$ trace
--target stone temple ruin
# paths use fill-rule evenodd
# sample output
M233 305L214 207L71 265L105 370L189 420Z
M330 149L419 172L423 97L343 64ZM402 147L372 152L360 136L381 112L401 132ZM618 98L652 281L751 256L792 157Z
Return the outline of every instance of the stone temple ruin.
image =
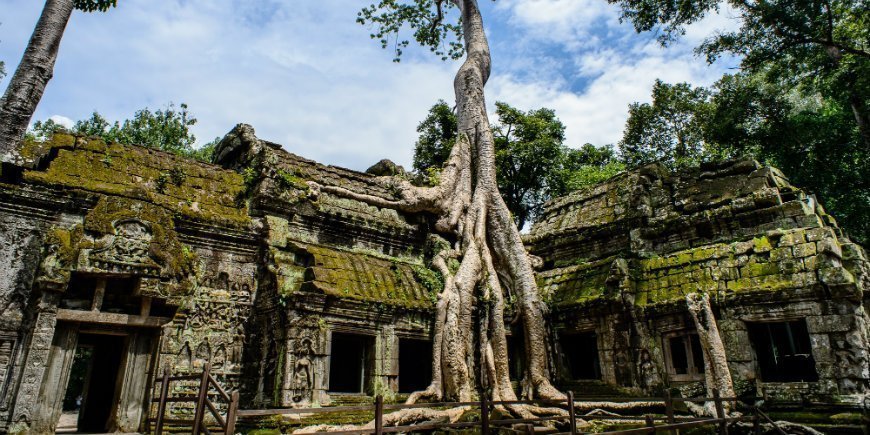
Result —
M3 165L0 184L0 432L53 433L63 409L79 406L78 429L138 431L149 412L153 380L167 367L174 373L197 373L209 361L222 384L241 392L242 408L325 405L355 402L378 393L392 398L424 387L430 382L432 308L442 284L426 262L432 216L403 214L324 194L312 196L306 180L391 198L373 175L312 162L255 137L250 127L240 125L221 141L212 166L158 151L60 134L45 143L27 144L25 166ZM857 408L870 390L870 349L866 291L870 289L870 266L863 248L849 241L814 197L791 185L778 170L750 161L732 161L674 174L656 165L619 175L603 184L552 201L525 240L530 251L545 261L537 280L549 309L551 372L556 384L579 395L658 394L669 388L687 396L704 394L704 360L684 296L701 290L711 296L737 394L765 396L771 405ZM509 339L513 379L523 378L523 337L516 330Z

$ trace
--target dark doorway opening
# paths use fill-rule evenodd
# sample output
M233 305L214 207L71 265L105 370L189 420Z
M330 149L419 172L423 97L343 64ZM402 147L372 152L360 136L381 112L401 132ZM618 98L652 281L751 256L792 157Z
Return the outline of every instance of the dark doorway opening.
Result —
M115 430L112 415L117 403L117 394L118 378L125 347L125 336L94 334L80 334L63 405L64 411L78 411L77 424L77 432L107 432Z
M573 380L596 380L601 379L601 372L597 342L597 335L593 332L586 332L582 333L570 333L562 334L561 339L561 345L567 364L569 374Z
M329 392L344 393L365 393L368 386L374 364L374 337L363 335L333 332L331 342L329 384Z
M432 380L432 344L429 340L409 339L399 339L399 371L398 384L400 393L409 393L427 388Z
M507 338L507 344L509 359L509 377L511 381L521 381L524 375L525 367L525 341L524 331L520 330L521 331L513 331Z
M812 354L810 340L805 320L786 322L754 323L747 324L751 342L756 353L762 381L767 382L813 382L819 380Z

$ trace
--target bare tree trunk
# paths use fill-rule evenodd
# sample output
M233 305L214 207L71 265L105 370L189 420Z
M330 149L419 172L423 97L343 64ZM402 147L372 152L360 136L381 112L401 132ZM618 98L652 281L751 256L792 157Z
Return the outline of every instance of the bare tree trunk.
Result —
M0 102L0 162L15 162L19 159L17 148L24 135L35 110L44 92L46 85L51 78L61 39L74 7L73 0L47 0L24 54Z
M490 53L477 0L452 0L461 13L467 58L454 79L459 135L437 186L430 188L415 187L406 182L384 177L384 183L391 184L400 192L395 201L349 191L340 187L312 185L312 190L348 197L374 205L410 211L429 211L441 216L435 226L438 232L452 234L457 241L454 248L437 254L432 263L444 275L445 284L436 307L436 321L433 345L433 382L426 390L412 394L407 401L412 403L425 398L471 400L478 387L491 387L494 400L515 400L516 395L510 385L508 357L504 323L504 294L509 288L518 298L518 311L524 327L528 367L523 383L531 396L546 399L563 399L564 395L550 384L545 317L546 308L540 299L530 258L523 245L519 231L499 192L497 184L494 140L485 107L484 88L490 74ZM481 332L475 340L472 316L475 304L479 309ZM451 258L459 260L459 268L453 273L445 264ZM479 351L481 368L475 369L475 345ZM528 413L531 409L513 409L518 414ZM487 379L475 379L477 373Z
M865 106L859 95L853 90L850 94L849 101L858 129L860 135L866 147L870 148L870 120L868 120L867 113L864 107Z
M708 397L712 395L712 389L718 389L722 397L730 398L735 397L732 380L723 343L713 314L708 294L692 293L686 296L687 305L696 326L704 358L705 372L705 378ZM715 415L712 402L708 402L706 406L708 415ZM732 402L723 402L727 413Z

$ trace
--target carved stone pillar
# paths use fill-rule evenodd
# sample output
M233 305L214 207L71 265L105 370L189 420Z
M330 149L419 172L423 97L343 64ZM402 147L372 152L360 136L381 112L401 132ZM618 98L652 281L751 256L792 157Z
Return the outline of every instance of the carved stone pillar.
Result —
M76 349L78 338L78 325L62 324L54 329L52 342L46 357L42 376L37 396L29 398L36 403L29 404L31 424L29 434L54 434L62 409L62 405ZM20 390L18 398L23 398ZM32 352L37 349L31 347ZM25 381L29 380L25 376Z
M118 431L128 433L137 431L140 426L146 405L149 375L148 375L155 348L155 334L144 331L132 335L129 340L128 349L122 364L123 374L120 387L119 401L114 418Z

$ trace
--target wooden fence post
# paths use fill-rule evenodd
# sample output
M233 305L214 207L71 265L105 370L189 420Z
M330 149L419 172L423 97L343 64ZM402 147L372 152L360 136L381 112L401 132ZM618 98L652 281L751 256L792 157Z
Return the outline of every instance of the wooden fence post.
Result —
M655 427L655 423L653 417L649 414L645 414L644 417L646 425L649 428L654 429L648 432L652 433L656 433Z
M381 395L377 395L375 402L375 435L382 435L383 431L383 398Z
M194 418L193 429L192 434L198 435L200 432L204 417L205 401L207 399L207 395L209 384L209 377L211 364L210 362L205 365L201 379L195 411Z
M162 431L166 405L166 401L168 394L169 380L170 370L168 366L164 368L161 384L158 406L158 410L156 422L156 429L155 431L156 435L161 435Z
M720 435L728 435L727 421L725 420L728 416L725 413L724 408L720 394L719 389L714 389L712 390L714 401L716 414L716 418L722 420L719 424L720 428Z
M574 396L573 391L568 391L567 396L569 417L571 434L574 435L577 433L576 420L576 413L574 405Z
M667 389L665 399L666 410L667 424L672 425L676 423L675 419L673 399L670 390ZM670 429L668 432L672 435L678 434L678 430Z
M759 413L759 409L757 403L753 408L753 433L756 435L761 435L761 417Z
M481 431L482 435L489 435L489 416L488 403L487 399L486 394L481 394L480 402L481 418Z
M235 431L235 428L239 403L239 391L234 391L231 396L231 399L228 407L226 425L225 435L233 435Z

